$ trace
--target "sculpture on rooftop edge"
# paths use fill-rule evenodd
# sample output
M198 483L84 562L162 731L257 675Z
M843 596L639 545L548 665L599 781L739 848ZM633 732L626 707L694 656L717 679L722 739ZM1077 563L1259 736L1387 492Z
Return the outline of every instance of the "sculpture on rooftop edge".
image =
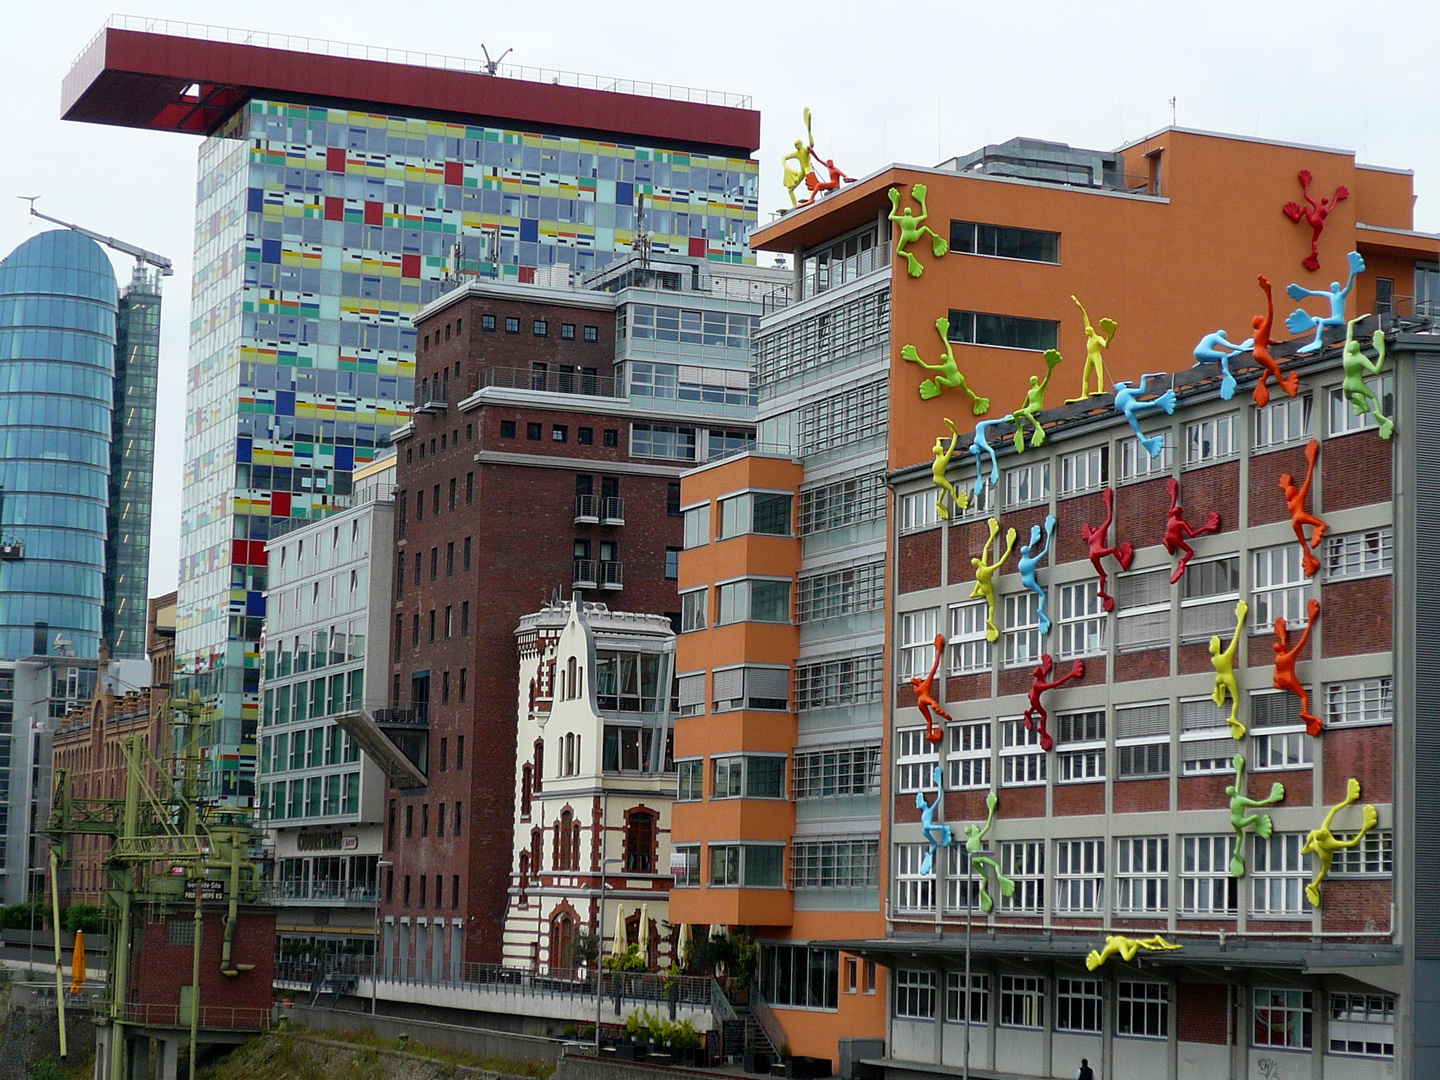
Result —
M804 178L810 195L805 201L807 205L815 200L821 194L836 190L841 186L842 182L853 182L857 179L845 173L837 167L832 159L822 158L811 148L814 160L826 168L828 175L824 181L820 180L818 174L813 168Z
M935 724L931 712L950 722L953 717L941 707L933 694L934 682L945 648L945 637L941 634L937 634L934 639L935 659L927 676L923 678L911 677L910 684L917 697L917 706L926 722L926 740L932 743L939 743L943 738L944 733L943 728Z
M1328 290L1310 290L1293 283L1287 287L1287 293L1292 300L1301 300L1308 297L1321 298L1329 302L1330 310L1328 314L1318 318L1299 308L1287 317L1286 324L1291 333L1300 334L1315 330L1315 340L1297 350L1301 355L1316 351L1322 347L1323 332L1328 327L1339 328L1345 326L1348 297L1353 288L1356 275L1366 269L1363 258L1359 252L1352 251L1347 256L1350 268L1349 276L1343 289L1338 282L1332 282Z
M994 449L989 442L986 434L988 428L1007 422L1008 416L995 419L983 421L977 425L969 449L976 461L977 475L971 501L978 504L983 497L983 492L985 479L983 460L984 456L988 455L991 467L990 474L990 483L993 487L999 483L999 473L998 460Z
M911 186L911 196L921 209L918 218L910 207L900 210L901 191L893 186L888 193L893 208L887 218L898 226L900 235L895 247L897 257L903 256L907 261L907 276L918 278L923 272L923 267L918 258L906 249L908 245L919 242L926 234L930 236L932 253L938 258L949 252L949 243L925 223L928 217L927 197L929 188L924 184L916 183Z
M1230 801L1229 806L1233 828L1236 838L1230 866L1231 875L1238 878L1245 876L1246 869L1243 851L1244 834L1247 829L1253 828L1257 836L1263 839L1269 839L1273 830L1272 820L1268 814L1246 812L1255 808L1273 805L1282 801L1285 796L1284 785L1277 781L1273 783L1269 796L1262 800L1254 800L1245 795L1245 760L1242 754L1237 753L1233 760L1235 775L1234 784L1226 786L1225 793Z
M1379 376L1387 355L1384 330L1376 329L1371 339L1377 356L1373 363L1366 357L1359 342L1354 339L1355 326L1369 315L1361 315L1349 321L1342 360L1344 372L1343 393L1350 403L1356 416L1370 415L1374 418L1380 437L1387 440L1392 437L1394 426L1393 419L1385 417L1381 411L1381 402L1376 394L1367 384L1366 379Z
M1117 955L1125 962L1132 962L1140 950L1155 951L1180 950L1184 946L1170 943L1162 936L1157 935L1144 939L1135 939L1119 935L1107 935L1103 950L1091 950L1086 959L1086 965L1089 970L1094 971L1104 964L1110 958Z
M981 911L988 914L993 908L994 903L988 888L988 875L990 871L994 872L1001 895L1007 897L1014 894L1015 882L1003 874L998 863L992 858L984 854L983 841L993 826L998 802L998 795L993 789L987 796L988 816L983 826L973 824L964 826L961 831L965 837L965 848L970 871L977 871Z
M1048 714L1041 701L1041 695L1047 691L1061 687L1067 682L1083 678L1085 674L1085 664L1080 658L1074 661L1069 672L1052 681L1049 677L1055 668L1052 656L1046 652L1041 659L1041 663L1032 670L1032 683L1029 693L1029 705L1022 716L1026 730L1034 730L1038 727L1042 749L1048 752L1053 748L1054 741L1048 730Z
M1328 524L1306 509L1320 447L1318 440L1312 438L1307 445L1305 453L1308 463L1307 475L1302 485L1296 488L1292 474L1285 473L1280 476L1279 484L1287 504L1296 536L1301 545L1304 571L1307 576L1313 576L1320 566L1320 560L1312 554L1320 545L1328 528ZM1311 538L1307 541L1304 532L1305 525L1311 526Z
M1057 522L1055 515L1047 515L1043 528L1039 525L1032 525L1029 542L1021 547L1017 565L1024 586L1036 594L1039 623L1039 632L1042 637L1048 634L1051 624L1046 608L1047 592L1037 584L1036 571L1047 555ZM1044 545L1038 552L1034 549L1044 533Z
M976 573L976 580L970 598L983 598L987 601L986 639L992 643L999 639L999 630L995 622L996 601L993 585L994 574L1010 556L1015 544L1017 533L1013 527L1008 530L1006 547L1003 554L992 564L985 561L1000 532L1001 525L998 519L992 518L988 520L989 536L978 556L972 557L971 561Z
M1173 415L1176 405L1176 394L1172 388L1150 401L1139 400L1146 392L1146 384L1148 380L1168 377L1168 372L1143 374L1140 378L1138 384L1134 385L1127 381L1114 382L1114 406L1126 419L1136 434L1137 438L1153 460L1159 457L1164 450L1164 434L1149 437L1145 436L1139 424L1139 418L1142 413L1158 411Z
M1292 223L1298 224L1303 220L1312 229L1311 254L1301 261L1304 268L1312 272L1319 270L1318 241L1323 231L1329 214L1339 202L1349 198L1348 189L1343 185L1337 186L1332 197L1328 199L1322 196L1317 202L1310 194L1310 186L1314 177L1309 170L1301 169L1297 175L1302 188L1302 197L1309 206L1303 207L1295 201L1286 202L1281 210Z
M1099 332L1095 329L1083 304L1072 294L1072 299L1080 309L1084 322L1086 338L1086 358L1082 372L1081 395L1075 399L1067 399L1067 404L1084 400L1090 396L1104 392L1105 379L1103 350L1112 344L1118 325L1112 318L1101 318ZM1096 381L1096 390L1086 391L1092 374Z
M948 417L943 420L950 430L952 435L947 448L943 435L937 438L931 453L935 456L932 468L933 483L941 490L936 499L936 510L939 518L948 520L951 515L945 503L945 495L948 494L956 506L962 510L969 506L968 488L957 491L947 476L948 467L958 445L959 435L955 425Z
M1029 421L1033 436L1030 445L1038 447L1045 442L1045 432L1037 417L1044 409L1044 395L1055 369L1064 359L1058 349L1048 349L1044 354L1047 372L1043 382L1035 375L1030 376L1030 388L1027 392L1024 404L1010 415L1016 429L1013 438L1013 444L1017 453L1024 453L1026 444L1022 418Z
M1233 739L1243 739L1248 729L1237 719L1240 701L1235 669L1245 621L1249 610L1247 602L1243 599L1238 601L1235 609L1236 628L1228 648L1222 648L1222 640L1218 634L1212 637L1209 648L1215 673L1215 681L1212 699L1217 707L1223 707L1227 693L1231 701L1231 713L1227 720Z
M935 856L940 848L949 846L952 841L952 829L947 825L939 824L934 820L943 798L943 772L941 766L935 765L933 769L933 779L936 789L934 802L927 802L923 791L916 792L916 807L921 810L922 835L929 845L922 859L919 869L920 875L929 875L932 870Z
M795 140L793 151L782 158L783 175L782 180L790 199L791 207L795 208L798 204L795 193L800 184L814 175L812 160L814 151L810 109L806 106L803 113L806 130L806 140ZM789 164L792 160L796 163L793 169Z
M976 395L970 388L964 376L959 370L948 335L951 324L947 317L942 316L936 320L935 327L944 348L939 364L931 365L922 360L915 346L907 344L902 347L901 356L904 361L919 364L923 369L938 373L933 377L922 381L919 392L922 399L929 400L939 396L946 387L959 389L971 399L973 415L982 416L990 409L990 399Z
M1295 667L1297 659L1307 642L1320 614L1320 602L1312 597L1307 604L1308 621L1298 641L1291 647L1289 642L1287 620L1282 616L1276 617L1273 625L1275 640L1272 645L1275 656L1272 684L1275 689L1290 692L1300 698L1300 718L1305 721L1307 733L1312 737L1320 735L1322 723L1319 717L1310 713L1310 700L1308 691L1296 674Z
M1335 852L1341 849L1355 848L1378 823L1378 810L1373 804L1363 806L1361 828L1350 840L1339 841L1331 831L1331 824L1338 813L1359 800L1361 792L1359 781L1351 777L1347 783L1347 792L1344 800L1330 808L1321 826L1308 834L1300 853L1315 855L1319 864L1319 869L1311 883L1306 885L1306 895L1312 905L1318 907L1321 903L1321 885L1330 872Z
M1128 571L1134 558L1133 546L1127 541L1115 546L1107 546L1107 539L1114 517L1114 490L1107 487L1101 492L1106 511L1105 521L1100 526L1082 525L1081 536L1088 546L1089 558L1099 578L1098 594L1106 612L1113 611L1115 600L1106 590L1108 578L1101 560L1108 555L1114 557L1120 565L1122 570Z
M1254 347L1254 338L1248 338L1239 343L1232 342L1228 337L1226 332L1223 328L1204 336L1194 349L1194 355L1198 365L1208 363L1219 363L1222 374L1220 396L1224 401L1233 398L1236 387L1236 381L1228 366L1231 358Z
M1180 559L1170 579L1171 584L1177 583L1183 576L1189 561L1194 557L1194 552L1187 541L1198 536L1219 532L1221 521L1218 512L1212 511L1208 514L1204 526L1192 526L1185 518L1183 509L1179 503L1179 481L1172 476L1165 482L1170 501L1163 541L1164 548L1173 556L1180 553Z
M1272 377L1290 397L1298 395L1299 375L1293 372L1287 377L1282 374L1270 351L1271 340L1270 336L1274 320L1274 311L1272 285L1267 277L1262 274L1256 278L1266 297L1267 309L1265 316L1257 315L1251 320L1254 333L1252 340L1253 356L1263 369L1253 394L1256 406L1265 407L1269 401L1268 379Z

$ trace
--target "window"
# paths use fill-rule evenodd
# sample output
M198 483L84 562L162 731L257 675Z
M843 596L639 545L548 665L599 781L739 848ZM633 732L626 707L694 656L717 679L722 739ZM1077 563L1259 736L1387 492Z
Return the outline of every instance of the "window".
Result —
M1058 322L1024 317L953 310L949 311L950 328L948 338L953 342L1041 352L1058 346Z
M1329 993L1328 998L1329 1023L1327 1031L1330 1053L1385 1057L1394 1057L1394 1029L1395 997L1385 994Z
M768 1004L787 1008L834 1009L838 1008L839 954L837 950L802 946L764 945L760 947L758 970L760 990Z
M1326 684L1324 690L1326 726L1338 726L1393 722L1393 703L1392 678L1385 677Z
M883 697L884 671L882 650L877 648L863 653L797 663L795 674L795 697L797 709L803 711L847 707L879 702Z
M494 315L490 314L485 314L481 316L481 325L482 331L493 332L496 328L496 319Z
M1161 453L1152 457L1148 449L1135 438L1126 438L1119 441L1116 448L1119 461L1119 481L1133 481L1159 476L1167 476L1172 473L1175 456L1174 449L1174 433L1169 429L1153 433L1162 439Z
M969 1023L987 1025L989 1018L990 979L988 974L972 972L970 976L969 1001ZM947 976L946 995L946 1021L962 1023L967 1019L962 1013L962 1001L964 981L964 972L948 972Z
M1057 757L1057 782L1086 782L1104 779L1106 755L1105 738L1105 711L1099 710L1080 713L1064 714L1057 716L1058 742L1062 751Z
M1259 449L1305 440L1311 436L1312 399L1308 394L1294 398L1280 396L1265 407L1254 410L1254 448Z
M981 876L971 869L970 856L962 842L954 842L946 850L946 888L945 903L947 912L972 914L978 910L981 901L979 888ZM988 857L991 853L988 842L983 844L980 853Z
M1276 618L1284 616L1291 631L1301 628L1309 621L1306 606L1310 592L1309 583L1303 571L1300 545L1292 541L1284 546L1255 551L1252 595L1251 628L1254 633L1270 633Z
M682 717L699 716L705 712L705 671L678 675L677 680L677 695L678 715Z
M471 558L472 538L467 536L464 540L463 548L462 571L469 571L471 567Z
M1182 595L1180 625L1182 643L1208 642L1212 636L1220 635L1227 643L1235 628L1239 581L1239 556L1205 561L1191 561L1182 580Z
M1393 568L1393 528L1387 526L1365 532L1333 536L1327 539L1325 570L1327 577L1348 577L1387 573Z
M939 524L940 520L937 509L936 496L930 488L922 491L903 495L900 500L900 531L905 532L915 531Z
M461 605L461 621L460 632L462 636L468 636L470 629L470 601L464 601Z
M730 711L743 709L756 710L788 711L789 669L782 667L745 666L716 669L713 674L714 711Z
M502 420L500 423L500 434L502 439L514 439L516 436L516 421L512 420Z
M1116 765L1115 773L1118 779L1158 777L1168 776L1170 769L1170 708L1167 702L1119 707L1115 711Z
M533 336L543 337L548 335L548 322L545 320L537 319L533 321Z
M935 904L935 877L933 864L929 874L921 874L920 868L929 849L928 843L897 844L895 848L894 877L896 885L896 910L908 912L932 912Z
M1115 906L1117 911L1137 914L1162 913L1169 910L1169 837L1121 837L1116 839L1116 885Z
M584 445L593 445L594 441L594 427L584 426L577 427L577 444Z
M1058 264L1059 233L1015 227L994 225L952 220L950 226L950 247L952 252Z
M1115 579L1116 611L1116 646L1118 651L1129 651L1167 645L1169 640L1171 620L1171 588L1168 567L1156 570L1123 574Z
M1000 1006L998 1022L1000 1026L1040 1029L1044 1027L1044 1007L1045 999L1044 982L1042 977L1002 975L1000 979Z
M939 763L939 744L925 739L926 729L922 728L896 730L894 748L897 767L897 791L902 794L933 790L935 786L934 772Z
M809 840L792 842L792 887L797 890L843 889L878 889L878 839L874 838Z
M791 495L765 492L747 492L720 500L720 539L751 533L786 536L791 534Z
M823 485L804 489L800 494L798 535L804 536L852 526L864 521L881 519L886 511L886 494L885 473L878 472L831 481Z
M1233 456L1239 452L1238 414L1231 413L1186 425L1186 446L1185 465L1190 466L1205 464Z
M1116 1035L1123 1036L1157 1038L1168 1038L1169 986L1156 982L1140 982L1120 980L1116 986Z
M1033 592L1027 590L1003 596L1003 662L1006 667L1028 666L1039 661L1041 653L1040 626L1040 598ZM988 605L981 603L982 615L988 616Z
M1252 881L1252 912L1257 915L1293 915L1306 914L1312 910L1304 891L1309 878L1305 855L1300 852L1306 837L1301 833L1274 833L1267 839L1254 834L1250 870Z
M1062 456L1060 460L1061 485L1059 494L1066 496L1103 488L1108 481L1108 446L1102 445Z
M881 762L880 745L876 743L857 746L826 747L819 749L798 749L794 752L793 793L796 800L873 795L879 795Z
M688 549L708 544L710 539L710 503L706 503L684 510L684 548Z
M552 442L563 443L568 442L568 425L552 424Z
M1099 583L1094 579L1061 586L1059 590L1059 609L1057 623L1060 634L1058 658L1062 659L1103 654L1106 648L1106 635L1107 617L1099 596Z
M666 548L665 555L665 566L664 575L667 580L678 580L678 562L681 549L675 548Z
M1101 839L1056 840L1055 904L1057 913L1101 913L1104 903L1105 869L1105 841Z
M988 604L983 600L979 602L953 605L949 608L949 673L953 675L975 673L989 670L992 664L991 647L986 635L987 628Z
M1312 762L1312 741L1299 714L1300 702L1297 696L1283 692L1251 692L1249 700L1253 749L1251 767L1255 771L1309 767Z
M1345 397L1342 387L1335 387L1329 391L1329 432L1331 437L1376 427L1374 413L1367 411L1357 417L1349 400ZM1394 418L1394 377L1389 373L1365 379L1365 385L1379 400L1381 413L1388 418Z
M756 798L781 799L785 798L784 777L787 760L785 756L770 756L737 755L712 758L714 774L711 795L712 800L735 798Z
M894 1017L898 1019L933 1020L935 1013L935 1004L937 984L936 972L904 969L897 969L894 973L895 997Z
M1231 875L1230 865L1234 852L1235 838L1232 834L1209 836L1189 836L1181 838L1182 860L1180 871L1181 912L1188 915L1233 917L1238 909L1238 879Z
M884 562L879 560L841 566L801 577L799 581L796 617L801 625L832 619L837 619L883 608L885 583Z
M598 326L586 325L583 330L583 342L592 343L598 342Z
M1291 1049L1308 1049L1312 1048L1313 1010L1313 996L1311 991L1283 989L1255 988L1254 993L1254 1045Z
M701 886L700 869L700 844L686 845L677 844L672 848L671 867L674 878L674 886L678 888L697 888Z
M696 461L696 434L694 428L636 423L632 425L632 443L631 454L635 457L685 461Z
M574 340L576 335L576 329L575 324L566 323L562 323L561 328L561 340Z
M1047 771L1047 756L1040 746L1040 735L1038 724L1034 730L1026 730L1022 719L999 721L1002 747L1000 757L1002 786L1025 786L1045 783Z
M605 429L603 436L603 445L606 447L618 447L619 432L615 429Z
M791 623L790 582L786 580L742 579L717 586L719 610L716 626L740 622Z
M947 788L951 790L968 789L989 789L991 785L991 765L992 725L988 720L971 723L955 723L948 726L949 750L948 754L949 778Z
M504 323L506 333L511 334L519 334L519 319L515 317L506 317Z
M1044 858L1046 842L1042 840L1003 842L999 846L1001 873L1015 881L1015 892L1009 897L1001 897L1001 908L1008 912L1043 912L1045 907L1045 877Z
M804 456L840 447L853 451L855 444L865 439L883 435L888 421L888 382L882 380L842 390L806 401L798 408L795 420L797 431L795 450Z
M711 864L711 887L783 888L783 866L785 844L712 844L710 846Z
M1050 461L1019 466L1006 470L1003 477L1004 487L1004 504L1007 509L1048 501L1050 494Z
M1367 833L1356 847L1336 850L1330 877L1390 877L1393 873L1393 834L1391 830L1377 830ZM1341 841L1352 839L1352 834L1337 832L1336 837Z
M532 422L527 422L527 439L531 441L541 441L543 424Z
M703 759L691 759L676 762L677 772L677 801L699 801L703 799Z
M708 587L681 594L682 613L681 632L689 632L707 629Z
M936 656L935 639L939 632L939 609L928 609L920 611L902 613L901 618L901 679L924 678L929 672Z
M1098 1034L1101 1030L1101 985L1099 980L1059 978L1056 983L1056 1007L1055 1030L1061 1031Z

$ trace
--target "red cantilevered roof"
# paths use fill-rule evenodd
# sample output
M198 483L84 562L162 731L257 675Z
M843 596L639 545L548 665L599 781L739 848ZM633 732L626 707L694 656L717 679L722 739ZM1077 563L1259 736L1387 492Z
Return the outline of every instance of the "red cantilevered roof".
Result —
M499 122L523 128L564 129L619 141L702 148L746 157L759 147L760 118L748 98L671 86L603 80L566 73L504 67L489 75L480 63L317 42L320 52L285 47L289 39L182 25L200 36L172 33L166 24L143 24L147 29L133 29L123 25L105 27L77 59L62 85L62 117L68 120L209 135L248 99L266 94L355 103L375 112L438 114L465 120Z

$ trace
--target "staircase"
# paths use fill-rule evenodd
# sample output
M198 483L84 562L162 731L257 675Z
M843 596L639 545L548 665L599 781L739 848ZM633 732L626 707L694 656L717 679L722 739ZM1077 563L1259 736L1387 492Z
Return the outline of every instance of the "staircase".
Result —
M737 1018L745 1021L745 1046L754 1045L757 1052L767 1054L772 1062L780 1060L778 1049L774 1044L764 1026L749 1005L734 1005Z

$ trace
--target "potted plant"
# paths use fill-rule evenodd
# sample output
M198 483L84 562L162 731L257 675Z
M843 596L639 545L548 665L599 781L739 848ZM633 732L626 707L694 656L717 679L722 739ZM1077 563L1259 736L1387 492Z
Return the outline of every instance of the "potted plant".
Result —
M769 1055L760 1051L753 1039L749 1039L745 1046L743 1058L744 1072L751 1074L760 1074L769 1073L770 1063Z

